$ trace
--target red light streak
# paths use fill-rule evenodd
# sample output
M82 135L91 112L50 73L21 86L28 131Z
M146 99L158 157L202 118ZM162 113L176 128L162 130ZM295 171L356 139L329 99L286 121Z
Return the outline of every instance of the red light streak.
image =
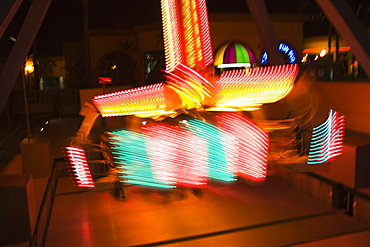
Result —
M85 187L94 188L95 186L85 154L84 150L80 148L70 147L65 147L65 149L67 153L68 159L70 162L73 174L76 180L78 188L79 187Z
M340 117L338 111L334 111L332 118L332 123L330 137L329 158L331 159L342 154L343 143L344 139L344 132L345 118L342 114Z
M99 83L106 84L111 84L112 82L112 78L110 77L99 77Z

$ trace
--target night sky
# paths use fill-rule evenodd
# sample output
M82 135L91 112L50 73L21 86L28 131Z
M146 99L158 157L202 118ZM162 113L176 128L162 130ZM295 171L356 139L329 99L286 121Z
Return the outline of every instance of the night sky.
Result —
M78 40L82 39L83 27L82 0L54 0L44 21L37 39L37 45L41 53L45 53L55 55L62 53L62 41ZM118 24L122 26L137 23L142 24L155 21L159 23L161 18L160 11L160 0L89 0L89 24L90 28L114 28ZM248 11L246 0L208 0L207 4L209 12L230 12L247 13ZM297 3L305 4L306 0L265 0L269 12L292 13L297 13L301 11L297 9ZM308 3L306 8L312 8Z
M62 43L66 41L81 40L83 33L83 21L82 0L53 0L49 10L41 27L36 41L39 55L62 55ZM89 24L90 28L114 28L118 26L130 25L134 23L141 24L155 21L160 23L160 0L89 0ZM312 14L321 12L314 0L265 0L269 13L299 13ZM11 36L16 36L29 6L30 0L24 0L20 9L6 32L0 42L0 56L5 54L12 44L8 37ZM207 0L207 4L209 12L215 12L244 13L249 12L247 5L246 0ZM366 6L361 10L370 16L370 0L353 0L349 1L357 8L361 3Z

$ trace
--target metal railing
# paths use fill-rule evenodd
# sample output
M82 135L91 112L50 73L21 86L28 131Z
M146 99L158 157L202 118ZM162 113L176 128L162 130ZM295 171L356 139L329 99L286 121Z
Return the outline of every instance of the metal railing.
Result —
M58 178L60 177L62 171L65 166L65 162L66 162L64 158L58 158L54 160L51 175L48 180L48 181L40 208L33 236L28 246L31 247L43 247L45 244L48 229L54 201L54 198L58 182Z
M28 91L27 94L27 99L28 109L30 114L37 113L45 113L56 112L67 115L78 114L80 107L80 96L79 89L64 89L62 90L44 90L40 91L36 90ZM11 112L15 114L21 114L25 113L24 105L23 92L19 91L14 91L11 95L9 102L10 104Z

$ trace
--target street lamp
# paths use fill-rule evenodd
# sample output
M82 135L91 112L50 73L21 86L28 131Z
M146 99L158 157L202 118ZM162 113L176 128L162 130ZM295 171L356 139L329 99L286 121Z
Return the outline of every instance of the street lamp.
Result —
M29 139L27 140L29 141L31 137L31 133L29 117L28 104L27 94L26 85L26 81L25 77L27 76L27 80L28 80L29 74L33 72L34 72L34 67L33 60L29 59L26 59L26 61L24 65L24 73L22 73L22 77L23 91L24 96L25 112L26 116L27 134Z

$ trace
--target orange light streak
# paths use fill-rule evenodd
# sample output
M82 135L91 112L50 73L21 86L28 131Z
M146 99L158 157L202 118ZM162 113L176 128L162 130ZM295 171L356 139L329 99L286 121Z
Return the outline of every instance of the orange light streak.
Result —
M121 91L97 96L94 97L93 102L100 112L103 117L119 116L130 115L151 114L155 115L167 113L164 89L164 85L165 84L161 83L150 85Z
M167 84L178 93L181 98L182 102L182 106L188 109L200 107L207 97L211 97L211 92L213 85L197 72L194 70L182 64L178 64L176 67L176 73L168 73L166 76L167 80Z
M163 28L164 48L165 55L166 61L166 71L173 71L177 63L181 63L183 60L183 55L180 38L180 28L178 8L177 2L172 0L161 0L162 24Z
M182 63L192 68L202 69L213 63L213 56L206 4L204 0L162 0L161 2L163 31L166 62L166 70L169 72L173 72L177 64Z
M328 49L326 48L311 48L307 49L303 49L302 53L315 53L319 54L323 49ZM350 47L348 46L346 47L339 47L339 51L349 51L350 49ZM331 47L330 51L336 51L337 48L335 47Z

